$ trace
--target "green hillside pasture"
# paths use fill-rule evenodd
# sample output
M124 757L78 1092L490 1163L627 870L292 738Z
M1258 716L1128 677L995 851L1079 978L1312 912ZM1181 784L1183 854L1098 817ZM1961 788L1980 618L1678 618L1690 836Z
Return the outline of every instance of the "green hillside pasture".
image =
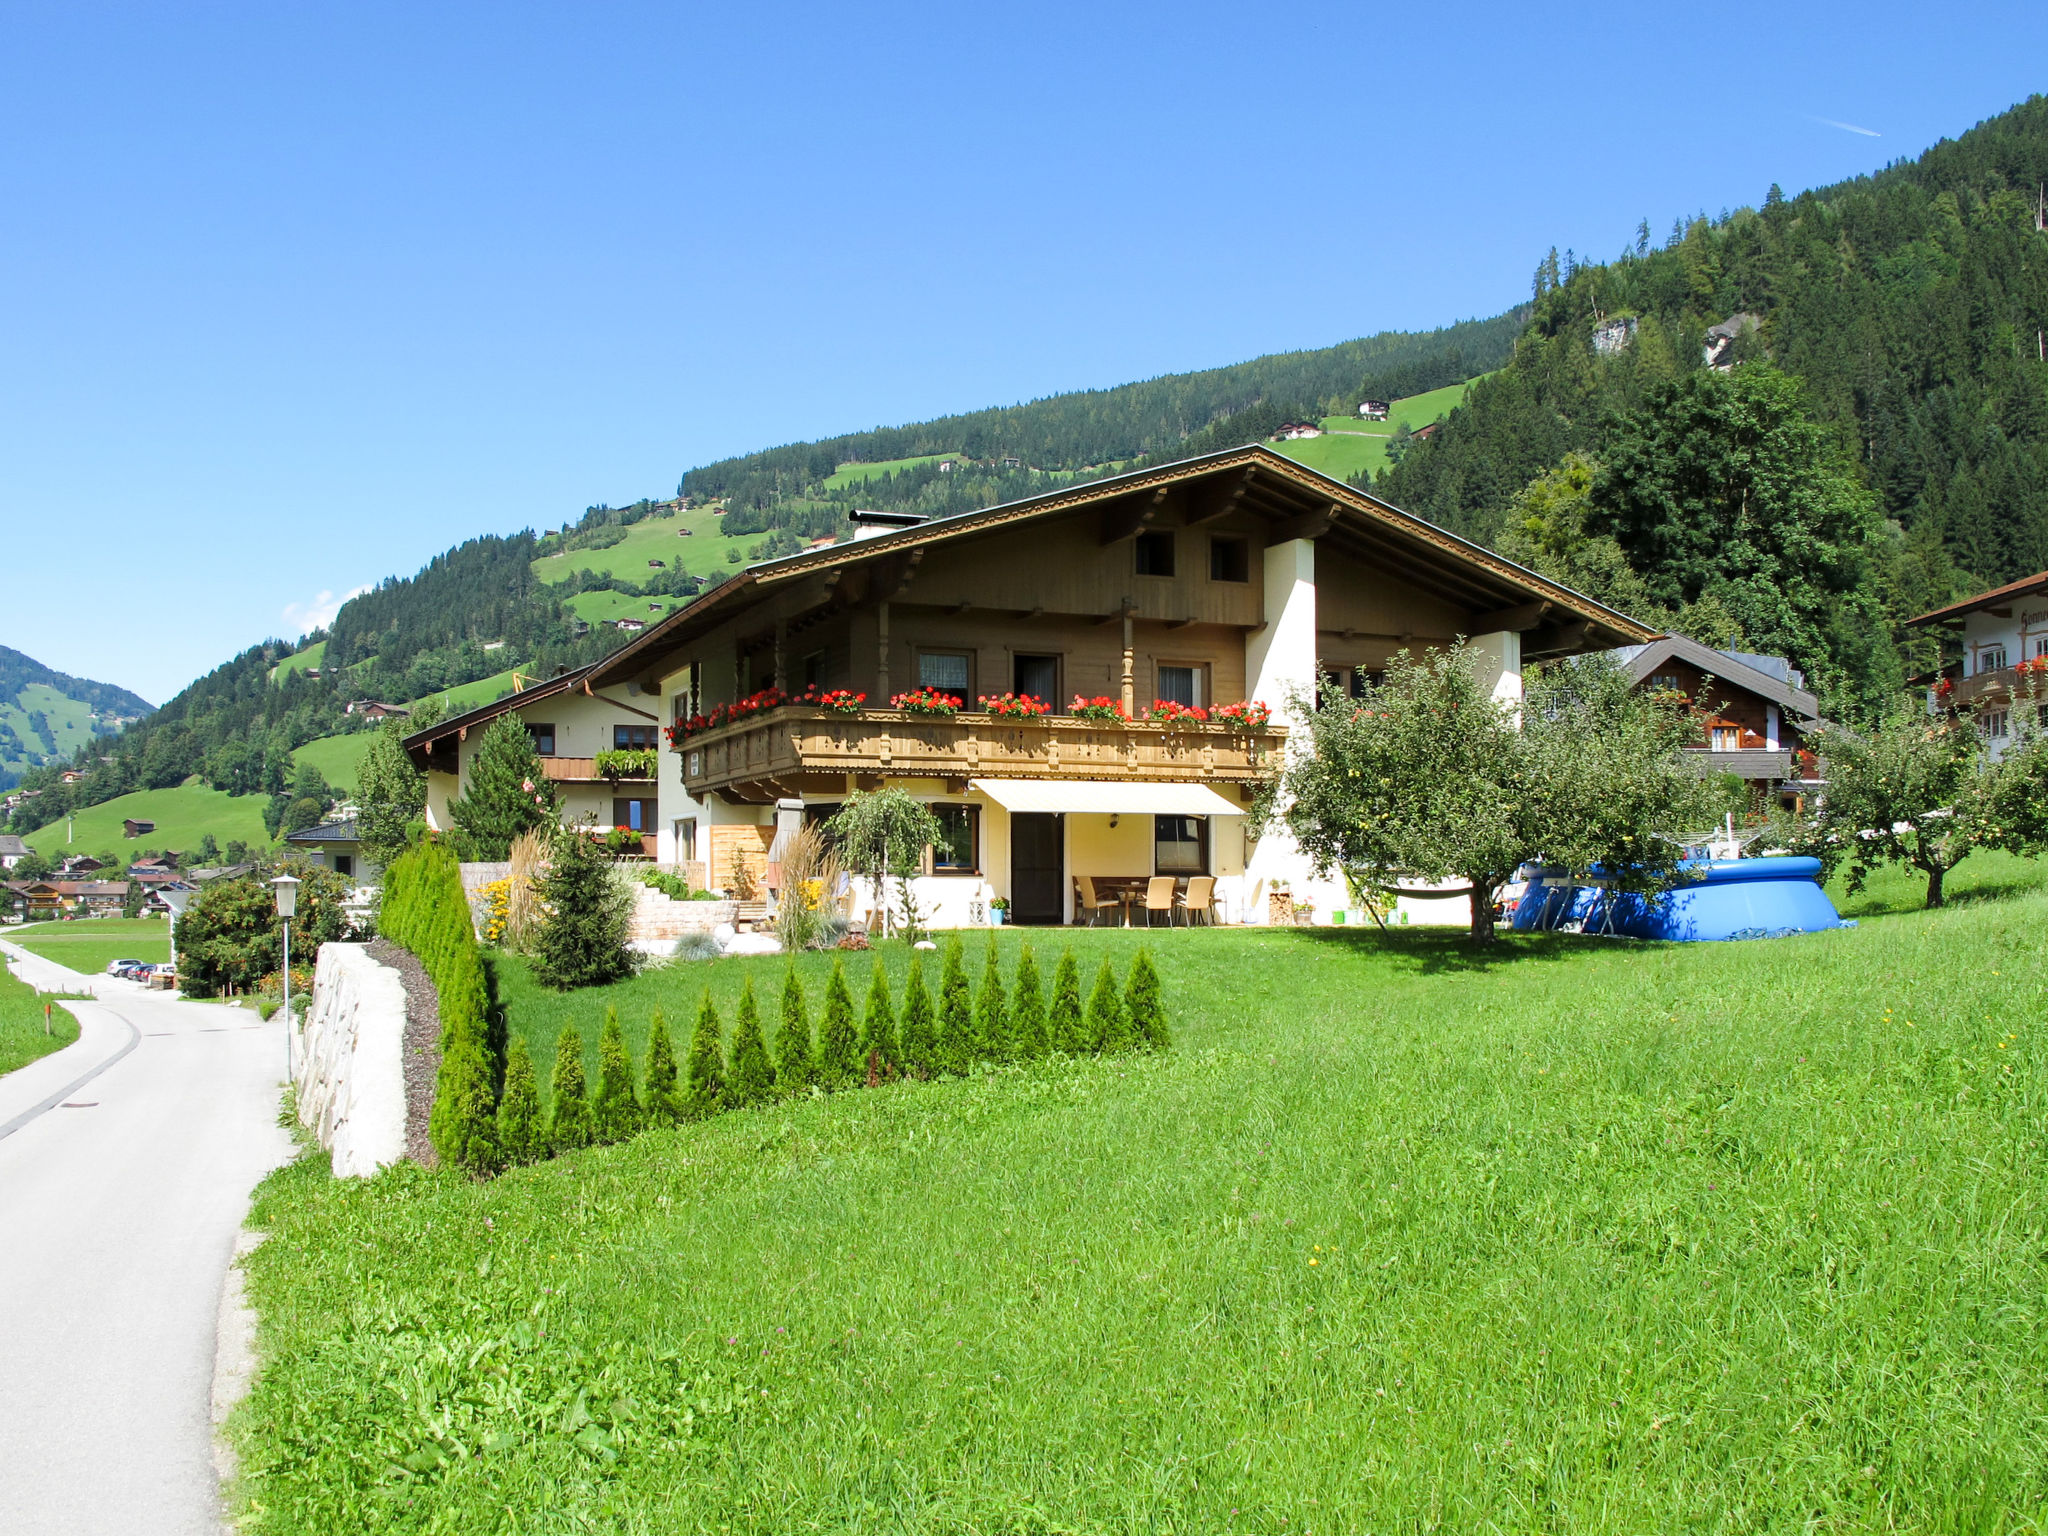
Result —
M506 696L514 691L514 668L497 674L452 688L433 696L439 700L449 714L460 713Z
M44 683L24 684L14 702L0 702L0 721L9 726L21 745L21 752L0 752L0 766L18 771L45 761L68 760L79 747L93 738L91 706L70 698ZM31 715L41 714L44 728L39 730Z
M271 1178L251 1220L273 1236L249 1261L266 1367L240 1420L244 1505L272 1532L498 1530L509 1507L545 1530L1194 1531L1819 1529L2034 1530L2048 1463L2038 1384L2048 1351L2048 1187L2041 1182L2045 894L2034 866L2020 895L1867 920L1859 930L1718 946L1511 938L1481 958L1450 933L1248 929L1151 934L1178 1034L1166 1057L1057 1063L799 1101L575 1155L484 1183L411 1169L337 1182L315 1156ZM554 1004L594 1034L604 1003L663 1004L682 1035L706 979L726 1007L750 974L772 1025L778 962L695 965ZM1123 964L1146 935L1111 931L1031 936L1046 963L1064 943ZM803 961L813 1011L826 960ZM507 970L515 1021L532 996Z
M317 669L323 664L326 641L321 640L283 659L271 669L269 676L272 683L281 683L285 677L310 669Z
M826 490L840 490L867 480L879 480L885 476L898 473L924 465L962 457L959 453L943 453L883 461L841 464L823 483Z
M31 986L16 977L0 962L0 1077L73 1042L80 1032L75 1018L60 1005L52 1005L46 1022L43 999Z
M586 570L643 583L653 572L646 561L660 558L671 571L679 560L687 572L700 577L732 568L726 558L727 546L738 546L744 559L747 548L766 536L759 533L731 539L721 533L722 518L704 507L678 515L650 517L627 528L624 541L608 549L582 549L535 559L532 569L540 580L551 583L563 581L575 570ZM680 534L684 527L692 531L687 538Z
M1399 425L1405 424L1412 430L1445 416L1462 401L1477 379L1393 402L1388 422L1372 422L1349 416L1323 418L1325 437L1269 444L1277 451L1335 479L1350 480L1368 472L1376 474L1386 466L1386 445Z
M53 858L75 851L100 856L138 853L145 849L190 851L210 832L222 848L233 838L257 848L271 842L261 820L265 799L261 795L231 796L193 781L173 789L138 791L78 811L74 838L67 844L65 822L60 820L24 836L28 845ZM155 832L131 841L123 837L122 821L129 818L155 821Z
M579 593L568 599L567 606L580 618L593 625L605 624L620 618L637 618L649 623L656 622L674 608L682 605L684 599L667 597L648 598L607 590L595 590ZM649 607L650 603L659 604L658 610Z
M356 787L358 764L375 737L374 729L320 738L300 746L292 754L294 763L316 767L329 784L339 790L353 792Z

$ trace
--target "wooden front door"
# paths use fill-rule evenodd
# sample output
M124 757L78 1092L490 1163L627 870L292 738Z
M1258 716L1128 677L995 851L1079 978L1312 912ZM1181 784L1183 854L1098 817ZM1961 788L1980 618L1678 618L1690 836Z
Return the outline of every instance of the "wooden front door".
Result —
M1017 813L1010 817L1011 868L1011 921L1022 924L1058 924L1062 921L1065 883L1063 849L1064 834L1063 817L1057 814Z

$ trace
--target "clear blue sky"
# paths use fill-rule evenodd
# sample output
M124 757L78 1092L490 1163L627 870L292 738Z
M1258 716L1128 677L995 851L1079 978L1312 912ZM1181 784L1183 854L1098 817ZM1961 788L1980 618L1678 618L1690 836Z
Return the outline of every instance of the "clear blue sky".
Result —
M1879 4L1670 6L822 5L90 5L10 6L0 57L0 640L63 670L130 686L153 700L354 587L415 568L448 544L670 491L690 465L761 446L1500 311L1520 298L1548 246L1611 256L1646 216L1660 240L1676 214L1735 206L1877 168L2000 111L2041 85L2048 6Z

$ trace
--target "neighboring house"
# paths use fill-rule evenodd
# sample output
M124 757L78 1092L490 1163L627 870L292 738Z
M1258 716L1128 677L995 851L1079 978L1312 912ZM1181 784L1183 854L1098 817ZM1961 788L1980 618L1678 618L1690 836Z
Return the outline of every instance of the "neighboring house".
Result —
M99 871L106 866L94 856L80 854L67 856L59 861L57 873L60 877L73 878Z
M1413 430L1411 437L1415 440L1425 440L1435 435L1441 425L1439 422L1432 422Z
M647 562L648 567L652 569L665 569L665 564L661 559L650 558Z
M1804 676L1781 657L1713 649L1681 636L1669 635L1645 645L1621 648L1614 653L1640 687L1677 692L1708 711L1703 741L1693 749L1707 772L1732 774L1746 781L1759 809L1774 796L1789 809L1798 809L1804 796L1820 788L1818 765L1805 740L1822 725L1816 697L1804 688Z
M1316 438L1324 434L1324 429L1318 424L1311 422L1290 422L1282 425L1275 434L1276 440L1292 440Z
M60 782L66 784L74 784L82 781L85 775L80 770L65 770L60 775Z
M624 617L612 621L612 627L621 630L631 632L637 632L647 627L645 621L636 618Z
M26 898L26 909L29 918L116 913L121 909L127 892L127 881L92 882L59 879L28 882L15 888Z
M599 692L590 683L592 667L587 666L412 733L404 741L415 765L428 774L426 818L432 828L446 832L452 825L447 807L466 787L469 759L484 727L506 713L520 717L533 740L544 774L561 794L563 824L608 831L620 826L642 833L644 852L653 854L659 818L656 778L627 775L614 780L596 770L596 754L609 750L659 747L659 697L639 697L630 681Z
M1927 679L1929 708L1973 709L1996 757L2012 736L2011 703L2024 686L2048 700L2048 659L2048 573L2043 571L1909 619L1908 626L1937 629L1960 646L1960 657Z
M315 866L331 870L361 885L374 884L381 870L361 855L358 825L353 816L330 820L286 836L284 840L290 850L302 855Z
M125 819L122 824L125 838L132 839L154 833L156 825L152 820L140 819Z
M12 870L30 851L24 840L20 836L9 834L0 834L0 870Z
M1383 421L1389 418L1391 410L1391 402L1376 400L1364 400L1359 403L1356 414L1362 419L1378 421Z
M1015 469L1023 467L1021 457L1017 456L1003 456L1000 460L1001 467Z
M345 714L362 716L369 719L404 718L409 717L409 709L373 700L351 700L345 707Z
M1735 342L1743 334L1757 330L1761 323L1758 316L1745 312L1739 312L1707 330L1703 347L1703 359L1707 367L1719 371L1725 371L1733 367Z
M216 880L241 878L257 873L259 866L253 863L236 864L210 867L190 872L188 879L196 885L209 883Z
M1520 698L1523 661L1654 640L1655 631L1420 519L1258 444L896 529L749 567L593 666L572 685L580 693L636 688L670 723L672 749L660 752L660 861L702 866L708 884L728 888L735 861L757 858L803 820L827 817L854 791L895 784L931 805L946 832L915 892L937 924L967 924L996 897L1007 898L1012 922L1057 923L1074 917L1076 878L1141 882L1152 875L1215 876L1225 918L1264 922L1277 881L1322 910L1351 905L1340 879L1318 880L1282 828L1251 836L1244 823L1256 787L1286 745L1285 710L1327 674L1349 689L1402 649L1448 646L1464 635L1494 697ZM1078 694L1140 715L1160 700L1206 710L1244 700L1272 708L1273 726L1247 733L1224 724L1082 719L1065 712ZM431 745L430 809L446 803L461 720L411 736L417 762ZM890 697L923 687L948 691L969 705L954 718L924 718L888 707ZM973 708L980 695L1031 693L1061 712L1029 720L998 720ZM863 693L871 704L855 717L775 700L810 686ZM551 717L552 699L519 706L528 721Z

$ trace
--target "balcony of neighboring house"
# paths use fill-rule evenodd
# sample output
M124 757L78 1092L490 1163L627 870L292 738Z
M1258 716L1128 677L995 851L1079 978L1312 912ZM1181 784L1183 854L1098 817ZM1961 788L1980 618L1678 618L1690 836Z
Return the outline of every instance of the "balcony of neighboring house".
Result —
M540 759L544 776L550 781L565 784L622 784L647 785L655 782L655 770L650 766L644 771L635 770L616 773L600 771L598 758L545 756Z
M1791 748L1783 746L1771 746L1761 734L1735 723L1716 721L1710 724L1707 745L1685 749L1710 774L1730 774L1745 780L1774 782L1802 777Z
M787 796L841 789L849 775L863 788L891 778L965 780L981 777L1130 782L1253 783L1271 766L1285 741L1285 729L1267 724L1253 731L1218 723L1104 720L1052 715L1021 719L967 712L935 718L893 710L864 711L856 716L836 715L808 706L782 706L688 735L678 744L684 785L694 797L716 792L734 801L763 803Z
M1963 676L1961 663L1941 671L1934 685L1934 699L1939 706L1952 709L1987 706L2010 701L2021 695L2032 695L2038 700L2048 701L2048 656L2012 665L2000 665L1984 668L1968 676Z

